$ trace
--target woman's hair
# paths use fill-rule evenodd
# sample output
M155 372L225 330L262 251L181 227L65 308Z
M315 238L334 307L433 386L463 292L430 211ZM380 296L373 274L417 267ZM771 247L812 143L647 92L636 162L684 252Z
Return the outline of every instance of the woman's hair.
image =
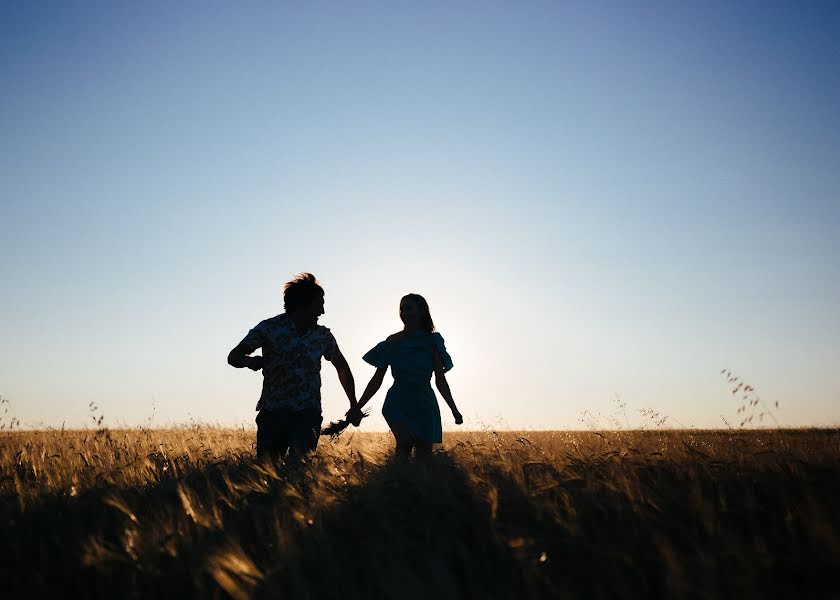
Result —
M431 316L429 306L426 300L421 295L414 293L409 293L402 298L401 301L407 299L413 300L423 313L421 319L421 328L426 332L431 333L435 331L435 327Z
M310 273L301 273L285 284L283 289L284 305L286 312L290 312L309 305L317 298L324 296L324 291L314 275Z

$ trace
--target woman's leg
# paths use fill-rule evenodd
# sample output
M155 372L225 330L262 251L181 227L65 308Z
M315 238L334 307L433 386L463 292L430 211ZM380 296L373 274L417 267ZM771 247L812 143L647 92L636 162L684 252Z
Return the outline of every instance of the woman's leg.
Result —
M415 453L418 458L426 458L432 456L432 443L420 440L414 440Z
M403 458L408 459L415 444L415 440L409 429L402 421L391 423L391 429L396 441L396 447L397 455Z

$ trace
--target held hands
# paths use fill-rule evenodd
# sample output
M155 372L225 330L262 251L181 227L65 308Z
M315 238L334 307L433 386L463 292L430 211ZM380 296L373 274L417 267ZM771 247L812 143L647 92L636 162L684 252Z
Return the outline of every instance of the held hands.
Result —
M258 371L262 369L264 364L264 360L262 356L254 356L252 357L246 357L250 360L248 360L247 368L254 371Z
M364 415L358 405L353 405L347 412L345 416L350 423L357 428L359 426Z
M463 423L463 418L461 414L457 409L458 408L453 408L452 412L455 419L455 425L459 425Z

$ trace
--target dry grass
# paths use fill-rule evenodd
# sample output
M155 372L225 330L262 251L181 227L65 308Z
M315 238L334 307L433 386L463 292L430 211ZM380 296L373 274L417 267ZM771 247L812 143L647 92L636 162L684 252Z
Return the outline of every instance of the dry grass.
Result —
M469 433L448 435L443 449L428 463L401 464L390 461L392 442L386 434L345 433L335 443L323 438L319 450L304 463L277 467L254 461L254 431L194 427L173 430L4 432L0 437L0 489L3 524L0 556L7 597L93 596L98 597L257 597L546 598L837 596L840 570L840 432L834 430Z

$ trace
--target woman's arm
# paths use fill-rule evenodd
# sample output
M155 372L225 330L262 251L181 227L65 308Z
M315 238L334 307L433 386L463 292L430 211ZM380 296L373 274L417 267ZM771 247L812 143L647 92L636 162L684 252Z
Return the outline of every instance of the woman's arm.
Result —
M458 410L453 399L450 388L446 379L443 365L438 351L435 349L433 352L433 359L435 382L437 388L443 397L445 401L451 410L455 419L455 424L463 424L463 418L461 414Z
M382 385L385 374L387 370L387 366L383 367L377 368L374 374L367 385L357 405L356 409L359 410L373 397Z

